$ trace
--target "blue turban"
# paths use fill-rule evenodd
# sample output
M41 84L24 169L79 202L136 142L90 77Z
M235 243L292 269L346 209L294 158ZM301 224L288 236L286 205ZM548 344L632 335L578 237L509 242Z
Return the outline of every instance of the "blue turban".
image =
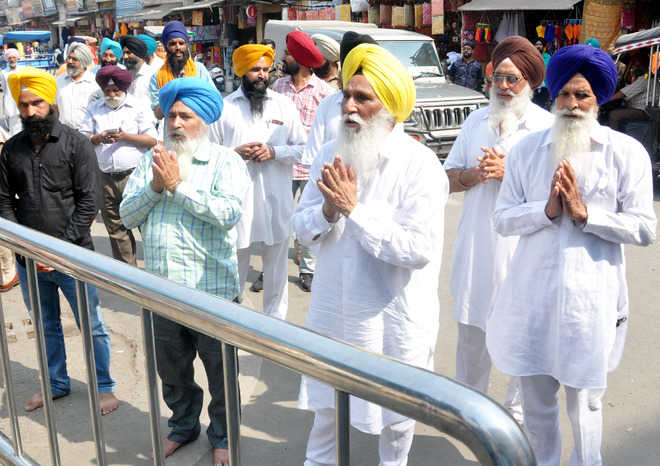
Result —
M117 59L117 60L121 60L123 56L123 51L121 45L117 42L105 36L102 41L100 49L101 55L108 49L109 49L113 52Z
M162 34L162 39L165 46L168 44L169 40L176 38L181 38L188 42L188 37L186 28L184 24L177 20L175 20L170 22L165 25Z
M143 41L146 44L147 48L147 55L150 56L154 54L157 48L157 41L153 38L152 37L145 34L139 34L137 37Z
M208 124L210 124L218 120L222 112L223 106L222 96L213 84L199 78L179 78L170 81L162 87L159 93L159 103L164 114L167 115L175 101L180 100Z
M546 82L553 101L567 82L578 73L583 75L590 84L599 105L609 101L616 89L618 75L615 63L608 54L599 48L579 44L562 48L553 55L549 61L546 76Z

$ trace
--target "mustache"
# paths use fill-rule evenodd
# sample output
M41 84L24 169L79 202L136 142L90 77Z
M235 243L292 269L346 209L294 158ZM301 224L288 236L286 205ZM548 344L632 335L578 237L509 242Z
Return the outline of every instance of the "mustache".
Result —
M344 115L343 119L343 123L356 123L360 125L364 125L368 122L361 117L356 113L352 113L354 114L348 114Z
M506 90L496 90L496 94L499 96L500 95L504 95L512 97L515 97L516 95L512 90L508 89Z
M183 130L176 129L168 131L167 138L170 140L174 140L175 135L176 136L180 136L184 138L184 139L188 139L187 135Z
M563 110L558 110L556 111L556 115L560 117L564 117L568 116L569 117L586 118L589 114L588 112L577 109L571 110L565 109L561 109Z

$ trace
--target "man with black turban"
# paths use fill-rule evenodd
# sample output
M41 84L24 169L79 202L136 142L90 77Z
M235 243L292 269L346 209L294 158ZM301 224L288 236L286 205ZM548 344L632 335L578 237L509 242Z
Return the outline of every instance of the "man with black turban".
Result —
M132 76L133 80L128 92L131 95L144 102L145 105L150 103L151 96L149 90L150 81L156 70L147 64L148 49L144 40L136 36L121 36L120 43L123 49L123 61L126 68Z
M531 102L532 91L542 83L545 70L542 56L526 38L514 36L501 41L493 52L493 85L490 89L490 105L473 112L464 123L444 165L449 177L451 192L465 192L462 217L457 234L452 264L450 286L455 305L454 318L458 324L458 338L456 356L456 379L486 394L488 390L491 361L486 348L486 321L501 282L505 276L510 258L516 246L517 238L503 238L492 227L492 217L502 178L505 174L506 156L517 142L529 133L549 127L553 120L552 115ZM504 404L518 421L523 422L518 380L512 377Z
M143 153L156 143L155 118L152 111L127 92L131 85L132 77L130 72L113 65L101 67L96 75L96 81L103 92L103 99L96 100L87 108L86 116L79 130L88 136L95 148L99 169L99 186L101 193L100 207L103 219L111 244L113 257L136 267L136 241L132 231L124 228L119 215L119 207L128 178L136 166Z
M602 399L607 383L607 373L617 367L622 352L627 323L628 303L623 244L647 245L655 241L656 219L654 211L651 167L648 155L642 145L632 138L599 125L596 118L599 105L609 100L616 87L617 71L613 60L600 49L583 45L561 48L550 60L546 77L556 119L552 127L529 135L511 150L493 218L496 231L503 236L519 236L519 240L487 324L487 347L493 362L501 372L520 378L525 426L539 465L560 465L561 441L557 392L562 384L565 389L568 415L573 428L575 448L570 465L601 465Z

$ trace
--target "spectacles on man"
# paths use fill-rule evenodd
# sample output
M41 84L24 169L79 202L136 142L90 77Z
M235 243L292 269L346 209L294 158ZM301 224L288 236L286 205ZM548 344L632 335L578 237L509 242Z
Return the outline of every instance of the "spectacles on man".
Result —
M492 81L498 84L502 84L505 80L511 87L519 82L524 78L520 76L496 73L492 75Z

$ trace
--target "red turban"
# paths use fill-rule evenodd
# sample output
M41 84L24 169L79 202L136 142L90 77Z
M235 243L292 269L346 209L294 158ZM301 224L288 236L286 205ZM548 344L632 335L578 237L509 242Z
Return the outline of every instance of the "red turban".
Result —
M500 63L508 57L520 71L523 76L528 82L532 89L538 88L543 82L545 75L545 64L541 54L528 39L520 36L512 36L505 39L498 44L494 50L492 55L493 69L496 70Z
M301 31L297 30L290 33L286 36L286 45L289 52L299 64L311 68L316 68L324 65L325 59L318 49L309 35Z
M115 65L102 66L96 73L96 80L101 89L103 90L110 84L114 84L121 90L125 92L129 89L132 81L132 76L130 72Z

